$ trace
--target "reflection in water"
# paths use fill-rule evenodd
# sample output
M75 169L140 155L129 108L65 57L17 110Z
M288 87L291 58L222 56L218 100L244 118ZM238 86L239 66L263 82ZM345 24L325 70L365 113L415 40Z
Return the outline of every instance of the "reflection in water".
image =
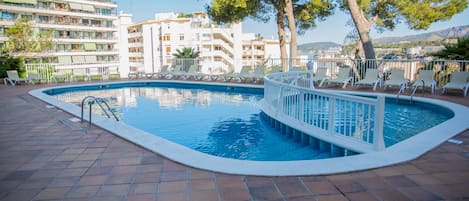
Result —
M82 98L90 95L105 98L112 108L116 108L119 119L127 124L185 146L209 154L231 158L251 160L301 160L328 157L324 154L321 154L307 146L301 145L272 129L264 123L260 115L259 102L263 95L255 94L228 92L215 92L199 89L187 89L160 87L144 87L140 88L131 88L109 89L97 91L80 91L56 95L56 98L79 105ZM97 108L94 112L101 112Z
M249 154L264 140L259 119L259 114L254 114L248 119L232 118L225 121L217 122L213 127L208 135L209 139L212 143L207 145L203 145L200 149L206 150L207 152L216 153L221 153L219 156L231 158L238 158L242 159L249 158Z

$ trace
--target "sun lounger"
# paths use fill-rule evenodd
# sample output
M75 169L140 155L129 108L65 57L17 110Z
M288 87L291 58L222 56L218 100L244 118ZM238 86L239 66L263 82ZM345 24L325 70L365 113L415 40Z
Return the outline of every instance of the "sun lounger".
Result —
M173 70L168 72L168 73L165 77L168 79L174 79L172 78L176 79L180 76L184 75L187 72L183 71L183 65L176 65Z
M450 82L449 82L443 86L442 90L442 94L443 94L449 89L455 89L462 90L464 94L464 96L467 96L469 85L469 71L463 71L461 72L453 72L451 73Z
M238 79L239 82L243 81L244 78L242 77L248 75L250 70L250 66L242 66L242 67L239 73L234 73L236 72L224 74L218 75L219 78L223 78L221 79L225 82L231 81L233 79Z
M401 90L405 89L409 81L404 77L404 70L398 69L392 69L391 72L390 79L384 82L384 89L385 91L387 87L391 87L395 86L400 87Z
M152 73L150 77L153 79L160 79L165 77L170 73L169 71L169 67L168 65L165 65L161 66L161 67L159 72Z
M250 74L243 76L246 79L250 79L255 83L256 83L260 80L263 80L265 75L265 67L263 66L256 66L252 74Z
M327 80L327 85L331 84L342 84L342 88L344 88L345 89L348 83L349 83L352 81L353 77L350 76L350 73L351 69L349 68L339 68L339 70L337 76L338 77L332 78Z
M420 69L418 78L412 85L413 90L412 95L418 87L424 87L422 88L429 87L431 88L431 93L434 94L436 86L436 82L433 77L434 77L434 71L432 70L421 70Z
M281 72L281 67L279 66L272 66L271 68L271 72L269 73L276 73Z
M28 80L24 78L20 78L17 71L15 70L9 70L11 71L7 71L7 76L8 77L4 78L4 83L6 86L8 82L9 83L14 86L20 82L28 83L27 82Z
M315 75L314 73L313 81L314 83L318 83L319 81L319 87L322 87L323 83L328 79L327 72L328 69L326 68L317 68Z
M355 86L368 85L373 87L373 91L375 91L378 84L379 84L380 80L378 76L378 70L376 69L367 69L366 71L365 78L355 83Z
M191 77L195 80L199 80L203 79L204 76L206 76L206 74L197 72L198 65L195 64L190 66L188 72L182 75L182 78L185 80L190 79Z
M37 82L41 82L41 81L46 79L41 78L37 72L32 71L28 71L27 74L27 78L28 82L29 82L34 85L36 81Z

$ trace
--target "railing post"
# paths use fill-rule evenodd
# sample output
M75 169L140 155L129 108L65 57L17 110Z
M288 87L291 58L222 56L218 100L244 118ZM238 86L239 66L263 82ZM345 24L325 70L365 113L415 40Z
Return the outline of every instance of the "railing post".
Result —
M314 84L314 75L313 70L310 70L309 74L310 72L310 82L309 85L310 83L310 88L315 89Z
M329 99L328 116L328 131L329 135L334 135L334 127L335 121L334 123L335 115L334 117L335 105L335 100L337 100L333 97L329 97L328 99Z
M304 123L304 118L305 114L304 111L305 93L302 91L300 91L299 96L299 118L300 122Z
M385 149L384 138L383 133L384 121L385 101L385 97L381 95L377 97L377 102L375 110L374 129L373 138L373 142L374 148L376 151L380 151Z

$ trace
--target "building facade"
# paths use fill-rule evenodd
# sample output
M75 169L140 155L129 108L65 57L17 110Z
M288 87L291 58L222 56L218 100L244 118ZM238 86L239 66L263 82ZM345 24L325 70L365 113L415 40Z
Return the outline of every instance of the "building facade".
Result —
M211 23L206 13L202 12L195 12L190 14L174 13L159 13L155 14L155 20L146 21L134 24L128 27L128 33L130 72L140 72L151 73L160 71L161 66L166 65L172 66L177 62L174 58L173 54L184 48L191 48L200 53L197 62L199 66L199 71L206 73L217 73L234 71L238 71L244 65L260 65L269 58L280 58L279 44L278 40L266 40L259 37L255 34L247 34L242 32L242 24L238 23L222 26Z
M63 68L88 68L93 66L102 70L111 67L118 68L120 63L119 51L118 47L120 34L119 29L121 19L116 12L117 5L110 0L56 0L52 1L48 0L0 0L0 44L4 43L7 39L4 34L7 29L13 25L15 21L21 18L27 18L33 25L36 32L50 31L53 36L54 45L51 51L25 56L28 57L40 58L42 63L46 63L62 65L68 65ZM124 22L132 17L130 16L123 16Z

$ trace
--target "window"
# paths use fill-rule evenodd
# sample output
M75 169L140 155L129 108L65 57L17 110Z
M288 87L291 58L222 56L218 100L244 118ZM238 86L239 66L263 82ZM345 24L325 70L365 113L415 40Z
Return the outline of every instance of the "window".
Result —
M180 34L179 36L179 40L182 41L184 40L184 34Z
M72 44L71 49L75 51L81 50L80 45L81 44Z
M163 37L163 40L166 41L170 41L171 39L170 35L169 34L165 34Z
M32 15L28 15L22 14L21 17L22 18L28 19L28 21L31 21L33 17Z
M167 46L169 47L166 47L166 55L171 55L171 47Z
M42 23L47 23L49 20L49 16L38 16L39 22Z

